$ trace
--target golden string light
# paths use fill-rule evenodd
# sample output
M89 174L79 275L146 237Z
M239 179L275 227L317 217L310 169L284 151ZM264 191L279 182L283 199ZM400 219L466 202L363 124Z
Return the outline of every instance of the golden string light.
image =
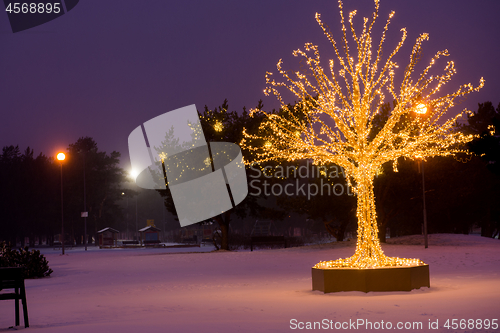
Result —
M223 126L222 122L218 121L217 120L213 127L215 128L213 129L217 132L221 132L223 130Z
M397 172L397 159L402 158L410 159L453 155L466 152L460 147L474 138L455 130L454 124L467 110L448 120L445 116L447 110L455 105L459 98L479 89L485 84L482 77L477 88L469 84L461 85L455 92L438 97L439 90L449 81L456 72L453 61L447 62L442 75L430 75L431 71L440 58L449 55L447 50L438 52L419 76L413 72L420 57L422 43L428 39L428 34L422 34L417 38L411 53L409 64L405 68L399 90L395 84L395 70L399 67L393 59L402 46L407 36L406 29L402 29L402 38L383 63L382 49L389 23L395 12L391 12L383 30L376 52L372 52L372 30L379 11L379 0L374 0L375 8L371 20L365 17L362 32L357 34L352 21L357 11L350 12L348 20L351 34L357 53L353 53L349 46L342 1L339 2L342 30L341 42L337 43L326 25L322 22L320 14L316 14L316 20L333 47L338 60L329 59L326 70L322 67L318 46L306 42L304 48L293 51L294 56L304 58L306 71L292 73L282 68L283 63L280 59L276 68L283 77L284 81L276 81L270 71L266 75L267 87L264 91L266 95L273 94L281 104L281 109L276 112L266 113L259 109L251 109L251 116L261 112L265 116L257 134L251 134L244 130L244 138L240 145L252 152L255 159L246 163L259 163L282 160L291 161L306 159L317 165L335 164L343 168L349 185L357 196L357 216L358 222L356 250L353 257L318 263L315 268L337 268L342 267L361 268L416 265L424 264L421 260L385 256L379 242L373 186L374 178L385 163L393 162L393 168ZM382 126L376 127L373 121L384 103L387 94L392 98L395 106ZM285 103L280 92L283 88L298 97L298 102L293 105Z

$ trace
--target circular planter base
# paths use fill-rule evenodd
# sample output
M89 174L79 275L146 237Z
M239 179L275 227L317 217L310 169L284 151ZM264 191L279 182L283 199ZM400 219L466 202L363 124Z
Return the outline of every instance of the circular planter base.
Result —
M322 291L325 293L345 291L361 291L365 292L376 291L409 291L423 287L430 287L429 270L429 265L421 265L417 266L389 267L362 269L340 268L328 269L312 268L312 289Z

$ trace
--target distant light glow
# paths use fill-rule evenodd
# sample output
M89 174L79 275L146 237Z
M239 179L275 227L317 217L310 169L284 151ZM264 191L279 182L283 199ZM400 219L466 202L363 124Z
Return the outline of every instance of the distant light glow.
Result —
M132 169L129 174L134 180L134 182L137 178L139 174L140 173L136 171L138 170L134 170Z
M61 152L62 153L58 153L57 156L57 160L61 161L65 160L65 154Z

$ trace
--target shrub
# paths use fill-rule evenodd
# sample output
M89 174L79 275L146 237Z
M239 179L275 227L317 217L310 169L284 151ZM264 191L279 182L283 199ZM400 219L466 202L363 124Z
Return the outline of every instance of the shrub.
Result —
M22 248L17 251L12 249L10 245L0 241L0 267L23 267L23 274L24 278L33 278L50 276L53 270L49 268L47 259L41 254L39 250L33 250L29 251L28 247Z

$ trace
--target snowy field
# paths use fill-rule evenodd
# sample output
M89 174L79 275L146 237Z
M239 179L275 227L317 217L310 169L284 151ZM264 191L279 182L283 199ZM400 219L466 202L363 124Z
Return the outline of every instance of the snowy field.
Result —
M44 252L54 273L49 278L26 280L27 297L30 327L24 330L21 313L21 325L15 329L28 332L98 333L103 332L276 332L313 331L306 328L318 321L316 331L349 331L372 332L396 331L398 322L402 332L500 332L500 328L477 329L478 322L485 323L485 319L500 321L500 241L473 235L430 235L429 249L417 244L423 236L413 236L394 239L383 246L386 255L421 259L430 266L431 287L407 292L347 292L326 294L311 290L311 267L318 262L353 255L355 242L336 243L297 248L253 251L188 253L188 249L160 249L68 250L65 256L60 256L60 251L45 248ZM0 301L0 332L13 331L14 317L14 301ZM442 326L449 320L475 319L474 328L448 329ZM439 323L439 329L429 329L429 323ZM199 251L210 250L203 248L193 248ZM393 329L386 329L389 321ZM334 329L343 326L348 329Z

